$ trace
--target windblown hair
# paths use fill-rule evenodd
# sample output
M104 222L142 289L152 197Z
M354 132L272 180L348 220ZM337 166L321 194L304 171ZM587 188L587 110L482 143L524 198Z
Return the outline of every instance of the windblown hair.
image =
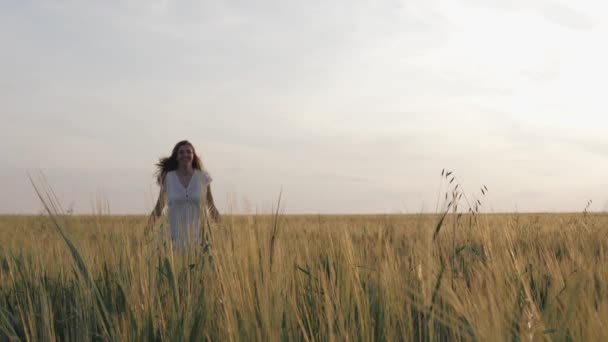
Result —
M178 162L177 157L180 147L187 145L191 147L193 152L192 168L194 169L203 170L203 164L196 152L193 145L187 140L184 140L177 143L174 147L170 156L168 157L160 158L158 163L156 164L157 168L155 174L158 185L162 185L166 176L168 172L178 169Z

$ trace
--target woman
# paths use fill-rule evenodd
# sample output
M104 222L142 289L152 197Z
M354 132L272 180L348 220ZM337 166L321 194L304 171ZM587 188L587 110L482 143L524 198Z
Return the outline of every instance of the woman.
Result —
M174 248L180 249L189 246L193 246L201 242L200 222L201 212L205 213L206 208L213 220L219 221L220 215L214 203L210 186L212 178L205 169L192 144L188 140L177 142L170 157L161 158L157 166L157 182L161 188L156 205L149 218L148 227L152 227L161 215L166 201L168 205L168 211L170 235Z

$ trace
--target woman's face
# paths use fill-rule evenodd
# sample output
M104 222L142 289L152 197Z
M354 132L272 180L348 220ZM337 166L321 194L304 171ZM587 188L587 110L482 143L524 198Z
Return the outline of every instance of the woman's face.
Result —
M187 166L191 165L194 157L194 152L191 146L190 146L186 144L179 147L178 151L177 156L178 163L182 166Z

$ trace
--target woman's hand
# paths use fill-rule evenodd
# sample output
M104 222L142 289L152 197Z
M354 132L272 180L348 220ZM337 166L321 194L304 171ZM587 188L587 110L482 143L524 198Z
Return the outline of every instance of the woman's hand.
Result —
M157 201L157 202L154 209L149 216L146 228L144 231L144 235L146 236L152 231L154 226L156 223L157 219L161 216L165 201L165 195L162 185L161 187Z
M209 209L209 212L211 217L214 222L219 222L221 217L219 212L215 205L211 205Z
M144 236L148 236L151 231L152 231L154 226L156 222L156 216L154 212L149 216L146 227L144 231Z
M208 184L207 189L207 200L209 212L210 217L211 217L214 222L219 222L220 218L220 214L215 205L214 202L211 190L211 188Z

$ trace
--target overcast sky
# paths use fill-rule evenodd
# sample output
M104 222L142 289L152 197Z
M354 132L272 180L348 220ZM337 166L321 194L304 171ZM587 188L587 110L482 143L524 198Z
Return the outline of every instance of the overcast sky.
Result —
M114 0L93 2L60 0L50 1L0 0L0 213L37 213L41 209L25 172L42 169L64 205L80 213L90 212L95 198L106 197L113 213L146 213L151 210L158 190L153 181L154 163L170 153L177 140L191 139L214 179L212 189L222 212L268 212L283 188L283 206L287 213L385 213L435 211L441 169L452 169L465 190L474 195L482 184L491 189L484 203L487 211L582 211L590 198L596 211L608 208L608 126L606 84L608 77L608 5L601 1L482 0L334 1L186 1Z

